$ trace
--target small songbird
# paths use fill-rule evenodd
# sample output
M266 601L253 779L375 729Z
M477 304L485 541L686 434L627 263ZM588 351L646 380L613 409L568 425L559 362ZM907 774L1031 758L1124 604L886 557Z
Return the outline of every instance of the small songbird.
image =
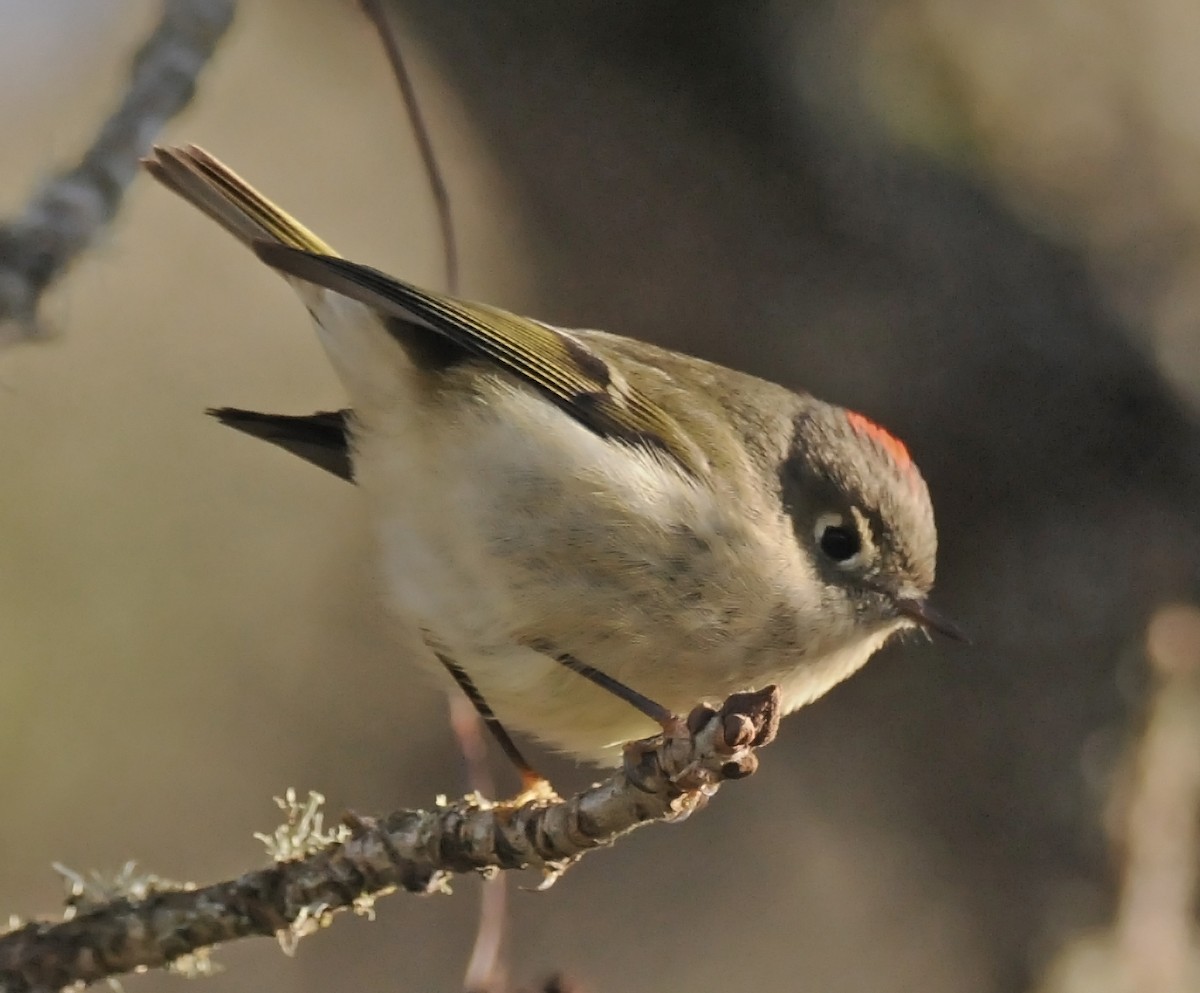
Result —
M579 758L612 764L623 745L703 701L720 701L732 692L778 684L785 713L802 707L857 670L893 633L916 627L960 637L927 603L935 575L936 531L927 487L903 444L864 416L727 368L615 334L567 329L423 290L344 258L213 157L193 146L156 149L145 165L155 178L234 234L296 289L350 398L351 409L298 417L225 408L214 412L224 423L274 443L359 486L367 500L381 555L386 601L411 641L400 647L404 660L450 676L467 693L530 785L537 778L504 729L509 726Z

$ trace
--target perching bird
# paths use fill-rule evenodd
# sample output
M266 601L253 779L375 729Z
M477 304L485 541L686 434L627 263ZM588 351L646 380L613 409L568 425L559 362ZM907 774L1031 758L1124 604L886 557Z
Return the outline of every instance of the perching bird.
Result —
M426 291L344 258L211 156L195 147L156 149L146 165L153 176L237 236L299 292L353 408L296 418L227 408L214 412L222 421L360 485L377 535L387 602L410 636L399 656L435 672L448 672L471 697L530 784L537 778L503 729L510 726L580 758L612 763L621 744L652 732L673 714L741 690L779 684L785 712L797 709L855 671L896 632L917 627L958 634L927 605L935 574L936 534L929 493L904 445L864 416L696 358L602 331L569 330Z

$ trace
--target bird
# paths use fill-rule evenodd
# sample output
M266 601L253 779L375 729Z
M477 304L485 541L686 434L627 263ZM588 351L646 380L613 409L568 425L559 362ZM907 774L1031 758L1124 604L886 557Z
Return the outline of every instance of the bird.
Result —
M421 288L344 257L202 148L156 146L143 163L153 178L217 222L295 289L349 398L349 408L294 416L223 407L208 411L224 424L284 449L361 489L377 547L383 601L399 621L398 651L410 665L466 693L529 788L542 781L509 732L514 730L580 760L607 766L620 761L623 745L674 725L696 703L776 684L784 713L798 710L852 674L895 634L916 629L962 639L961 630L931 606L938 536L928 487L904 443L864 415L738 371L615 333L565 328Z

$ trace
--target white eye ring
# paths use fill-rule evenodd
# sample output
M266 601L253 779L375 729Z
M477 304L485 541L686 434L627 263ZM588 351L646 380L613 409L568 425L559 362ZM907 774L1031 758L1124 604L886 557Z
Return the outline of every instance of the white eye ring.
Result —
M863 558L865 544L859 521L849 521L840 513L827 512L818 516L814 526L814 536L817 547L823 555L840 568L853 568L859 565Z

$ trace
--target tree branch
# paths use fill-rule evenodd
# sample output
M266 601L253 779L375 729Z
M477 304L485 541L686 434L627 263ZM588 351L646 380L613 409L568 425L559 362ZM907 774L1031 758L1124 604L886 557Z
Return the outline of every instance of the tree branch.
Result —
M724 780L742 778L758 767L755 749L772 739L778 722L778 690L774 687L755 693L735 694L717 711L701 706L689 716L686 732L630 745L623 770L570 799L542 798L516 804L494 804L474 795L429 810L398 811L379 820L347 814L337 832L323 833L316 810L291 802L289 822L267 840L276 864L202 889L152 878L106 889L97 903L76 886L76 899L63 922L31 922L0 936L0 993L37 993L144 969L176 966L216 944L253 935L277 935L287 951L298 939L326 924L335 912L347 909L369 914L375 897L399 888L422 894L445 889L450 874L532 868L543 872L545 888L587 852L609 845L636 828L656 821L679 821L704 806Z
M0 225L0 343L38 336L37 309L41 295L90 244L117 213L124 191L138 171L138 160L147 153L163 125L192 100L198 75L231 22L236 0L164 0L161 21L134 57L128 87L119 108L105 122L90 149L77 165L53 178L36 192L18 216Z

